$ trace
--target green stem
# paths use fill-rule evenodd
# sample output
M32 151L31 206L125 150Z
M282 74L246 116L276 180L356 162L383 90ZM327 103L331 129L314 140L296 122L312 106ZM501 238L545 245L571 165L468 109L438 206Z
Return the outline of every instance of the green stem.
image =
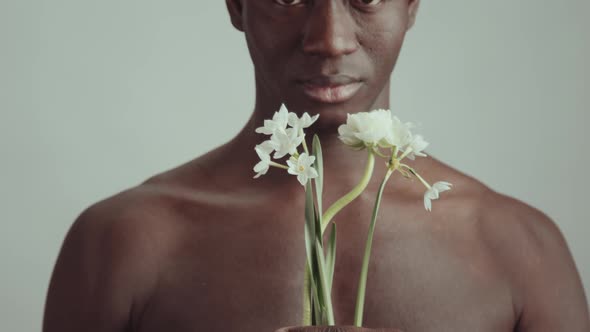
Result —
M305 154L306 152L308 156L310 155L309 152L308 147L306 143L305 136L304 137L304 138L302 142L303 147ZM303 134L303 130L301 130L301 134Z
M322 217L322 235L325 230L334 216L347 205L360 195L367 186L373 173L375 160L374 153L370 150L368 150L368 157L366 166L364 172L363 176L358 184L348 193L339 199L328 208Z
M271 161L269 164L271 166L287 170L290 168L288 166L284 165Z
M367 240L365 250L359 281L355 310L354 325L358 327L362 327L362 322L365 298L366 290L366 286L370 256L377 215L380 205L384 188L387 182L394 170L388 169L388 170L379 188L373 212Z
M419 179L422 183L427 189L430 189L431 187L426 180L425 180L412 168L404 164L401 164L401 166L402 166Z
M410 147L408 147L404 152L398 159L400 162L408 155L414 150Z
M311 283L310 281L311 273L309 269L309 265L306 263L304 278L303 289L303 313L302 326L308 326L312 325L311 300Z

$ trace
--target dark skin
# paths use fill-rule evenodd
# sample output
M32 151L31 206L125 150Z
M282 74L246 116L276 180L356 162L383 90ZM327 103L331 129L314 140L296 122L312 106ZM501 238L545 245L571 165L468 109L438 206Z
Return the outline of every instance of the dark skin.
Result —
M155 176L137 186L89 207L74 223L65 240L50 283L43 326L44 332L95 331L274 331L281 327L300 325L304 266L303 215L304 196L301 185L283 170L275 169L255 181L251 169L258 159L252 148L266 138L253 132L285 102L291 112L321 114L317 123L307 131L309 137L316 133L322 141L325 161L325 205L334 201L356 184L365 165L365 152L354 152L338 141L336 130L350 112L389 107L389 80L407 31L414 23L419 0L366 1L348 0L301 1L293 0L226 0L232 24L245 34L256 73L256 106L249 121L233 140L186 164ZM408 162L430 182L442 180L453 183L454 188L433 203L433 212L426 212L422 204L423 185L395 174L387 184L377 223L370 266L363 327L400 329L404 331L553 331L590 332L588 308L581 281L566 243L555 223L534 208L492 191L476 180L429 156ZM364 193L333 220L338 224L338 246L333 295L336 324L352 326L358 279L370 216L379 184L385 173L385 163L378 159L372 179ZM335 77L342 74L361 81L361 88L347 102L323 103L307 97L301 87L301 80L319 76Z

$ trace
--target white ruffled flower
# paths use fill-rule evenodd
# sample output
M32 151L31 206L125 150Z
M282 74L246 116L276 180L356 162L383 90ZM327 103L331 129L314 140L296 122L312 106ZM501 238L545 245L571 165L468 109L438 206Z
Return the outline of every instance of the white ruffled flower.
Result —
M452 184L447 182L442 181L434 183L425 193L424 196L424 205L426 210L431 211L432 206L431 204L431 200L438 199L440 193L451 189Z
M297 148L301 145L304 139L305 135L299 135L293 128L289 128L284 131L278 131L274 133L271 137L271 141L276 152L272 158L279 159L283 157L288 154L291 155L295 154L297 152Z
M386 139L387 143L389 147L394 146L401 150L405 149L406 146L411 143L412 137L411 129L413 128L413 124L409 122L403 123L397 116L393 116L391 122L391 128Z
M260 133L268 135L272 135L278 132L283 132L286 130L288 122L289 113L285 105L282 104L279 111L274 113L272 120L264 120L264 126L256 129L255 130L256 133Z
M427 155L426 154L422 152L429 144L429 142L425 141L423 137L420 135L415 135L410 143L403 149L409 152L407 152L407 157L412 160L414 160L416 155L417 156L422 157L426 157Z
M297 179L304 187L309 179L312 179L318 177L318 172L311 166L315 160L315 156L310 156L306 153L302 153L297 159L296 162L290 159L286 161L289 167L288 173L293 175L297 175Z
M270 155L257 146L255 150L261 160L261 161L256 164L253 169L257 174L253 177L258 179L261 175L265 175L268 171L271 163Z
M288 115L288 125L294 128L295 131L299 133L301 129L302 130L309 127L318 119L319 115L320 114L317 114L312 117L306 112L299 118L296 113L290 112Z
M338 128L339 138L347 145L357 149L361 149L367 147L371 147L380 146L384 147L388 146L388 138L391 138L392 122L391 110L378 109L370 112L361 112L347 115L347 123L342 125Z

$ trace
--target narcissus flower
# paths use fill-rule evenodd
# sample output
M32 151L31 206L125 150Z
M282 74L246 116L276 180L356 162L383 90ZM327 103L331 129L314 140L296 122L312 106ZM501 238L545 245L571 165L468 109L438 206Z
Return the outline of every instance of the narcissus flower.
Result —
M275 151L275 143L270 140L267 140L263 142L257 145L256 145L255 149L259 149L263 152L268 155Z
M312 117L306 112L299 118L295 113L291 112L288 115L288 125L290 126L298 133L302 130L307 128L311 126L318 118L320 114L317 114Z
M271 164L270 155L261 149L257 147L255 150L261 160L254 166L253 170L258 173L253 177L257 178L267 173Z
M273 158L278 159L283 157L288 154L293 155L297 152L297 148L301 145L304 139L305 135L303 134L299 135L293 128L289 128L283 132L279 131L274 133L271 138L271 141L275 150Z
M452 184L447 182L442 181L434 183L430 188L428 188L424 195L424 205L426 210L431 211L432 207L431 202L431 200L438 199L440 193L451 189Z
M291 174L297 175L299 182L305 186L308 179L316 178L318 175L317 171L311 166L316 158L307 154L307 146L303 145L306 152L300 155L298 149L301 144L305 144L305 134L303 130L309 127L318 119L319 115L311 116L305 112L300 118L296 114L288 111L284 103L278 112L274 114L272 120L265 120L263 126L256 129L255 132L272 136L267 140L255 146L255 150L261 160L254 166L254 170L257 174L253 178L257 178L262 175L266 174L271 166L287 170ZM272 161L271 156L274 152L273 159L280 159L287 155L291 157L285 165Z
M284 104L282 104L279 111L274 113L272 120L264 120L264 126L255 129L255 133L260 133L268 135L272 135L278 132L284 132L287 128L289 112Z
M302 153L296 160L287 160L288 167L289 165L288 173L293 175L297 175L297 179L304 187L309 179L312 179L318 177L318 172L311 166L315 160L315 156L310 156L306 153Z

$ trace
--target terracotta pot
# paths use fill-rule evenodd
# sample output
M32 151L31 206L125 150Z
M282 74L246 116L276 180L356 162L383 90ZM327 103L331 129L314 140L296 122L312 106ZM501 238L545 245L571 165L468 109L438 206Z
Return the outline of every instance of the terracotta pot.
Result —
M380 328L376 329L360 327L352 326L294 326L290 327L284 327L277 330L274 332L403 332L399 329L387 328Z

